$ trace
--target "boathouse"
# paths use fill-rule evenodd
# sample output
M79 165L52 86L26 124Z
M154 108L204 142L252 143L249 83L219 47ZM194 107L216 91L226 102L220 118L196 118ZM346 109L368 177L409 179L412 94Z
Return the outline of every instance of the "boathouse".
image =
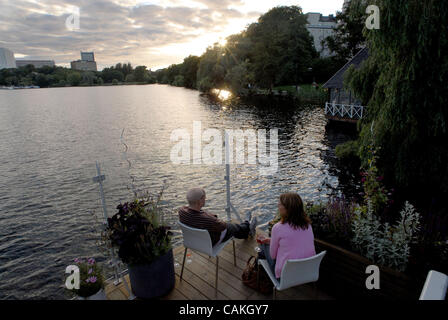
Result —
M368 51L367 47L364 47L323 85L324 88L328 89L328 100L325 106L325 115L331 120L351 122L355 122L360 119L365 115L365 108L357 97L353 95L352 91L344 87L344 76L349 67L353 65L355 68L359 68L362 62L368 58Z

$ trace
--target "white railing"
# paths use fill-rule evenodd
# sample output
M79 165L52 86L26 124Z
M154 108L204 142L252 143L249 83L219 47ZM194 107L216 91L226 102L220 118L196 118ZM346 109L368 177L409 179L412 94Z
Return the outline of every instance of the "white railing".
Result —
M344 118L357 119L362 119L365 113L365 108L364 106L356 105L352 105L338 104L326 102L325 107L325 114L329 116Z

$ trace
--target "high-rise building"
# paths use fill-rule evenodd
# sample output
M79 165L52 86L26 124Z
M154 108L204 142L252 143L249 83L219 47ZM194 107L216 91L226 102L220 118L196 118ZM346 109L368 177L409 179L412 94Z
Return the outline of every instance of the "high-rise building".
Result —
M325 16L319 13L306 13L308 23L306 26L311 35L313 36L315 49L319 53L321 57L327 57L331 55L330 51L325 45L324 41L327 37L332 36L337 25L336 19L333 15Z
M81 60L84 61L95 61L94 56L94 52L81 52Z
M85 71L97 71L97 66L94 57L94 52L81 52L81 60L72 61L71 64L71 69Z
M0 48L0 69L7 68L16 68L16 61L14 55L14 54L11 50L4 48Z

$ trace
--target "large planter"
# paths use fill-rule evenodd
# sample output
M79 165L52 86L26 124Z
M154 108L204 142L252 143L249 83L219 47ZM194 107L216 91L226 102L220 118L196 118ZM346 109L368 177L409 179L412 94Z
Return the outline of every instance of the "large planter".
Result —
M419 296L424 284L425 279L421 279L411 278L405 274L386 267L382 267L378 266L380 270L380 289L372 289L370 290L366 288L366 279L371 274L366 274L366 268L370 265L375 265L375 263L358 254L349 251L321 240L315 238L315 247L318 252L326 250L327 252L321 264L320 270L319 285L323 287L330 294L336 298L345 299L371 299L394 300L418 300Z
M145 299L149 299L163 296L170 292L174 288L175 282L174 260L172 248L168 253L158 259L150 264L146 265L136 265L128 267L132 291L137 298Z

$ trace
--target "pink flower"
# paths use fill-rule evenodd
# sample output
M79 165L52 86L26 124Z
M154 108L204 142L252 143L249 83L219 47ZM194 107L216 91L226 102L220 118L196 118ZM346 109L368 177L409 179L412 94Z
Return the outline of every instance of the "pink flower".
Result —
M90 268L88 271L88 274L91 274L93 271L94 270Z
M92 265L96 262L95 261L93 258L89 258L88 261L89 264Z
M95 283L97 281L97 277L94 276L89 278L90 279L90 283Z

